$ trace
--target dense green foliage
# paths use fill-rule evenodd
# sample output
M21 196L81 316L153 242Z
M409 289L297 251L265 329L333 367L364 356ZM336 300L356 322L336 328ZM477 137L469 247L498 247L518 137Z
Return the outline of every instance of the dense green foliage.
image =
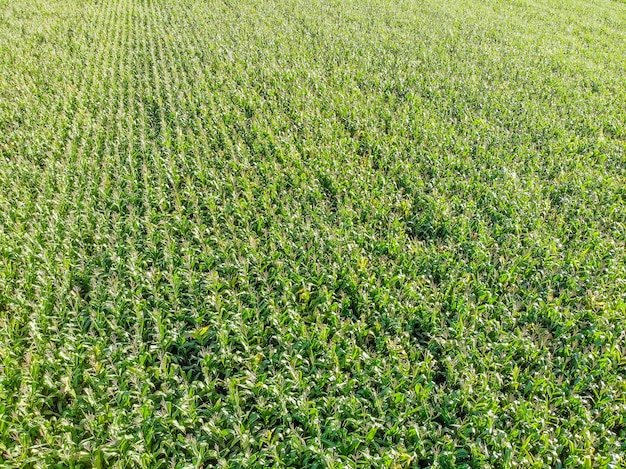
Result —
M626 465L626 3L614 1L452 0L0 0L0 459L6 467L357 467L616 467Z

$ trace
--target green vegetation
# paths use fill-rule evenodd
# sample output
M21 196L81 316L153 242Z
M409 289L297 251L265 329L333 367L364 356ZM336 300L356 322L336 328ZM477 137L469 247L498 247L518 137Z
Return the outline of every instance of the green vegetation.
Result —
M0 465L7 467L376 467L561 468L622 467L626 466L626 3L608 0L450 0L0 0Z

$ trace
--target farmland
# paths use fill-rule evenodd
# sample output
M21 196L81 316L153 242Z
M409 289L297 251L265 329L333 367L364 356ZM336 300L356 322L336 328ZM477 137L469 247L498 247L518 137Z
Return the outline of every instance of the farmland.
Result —
M278 467L555 468L625 467L626 463L626 3L612 0L450 0L0 0L0 467L96 467Z

